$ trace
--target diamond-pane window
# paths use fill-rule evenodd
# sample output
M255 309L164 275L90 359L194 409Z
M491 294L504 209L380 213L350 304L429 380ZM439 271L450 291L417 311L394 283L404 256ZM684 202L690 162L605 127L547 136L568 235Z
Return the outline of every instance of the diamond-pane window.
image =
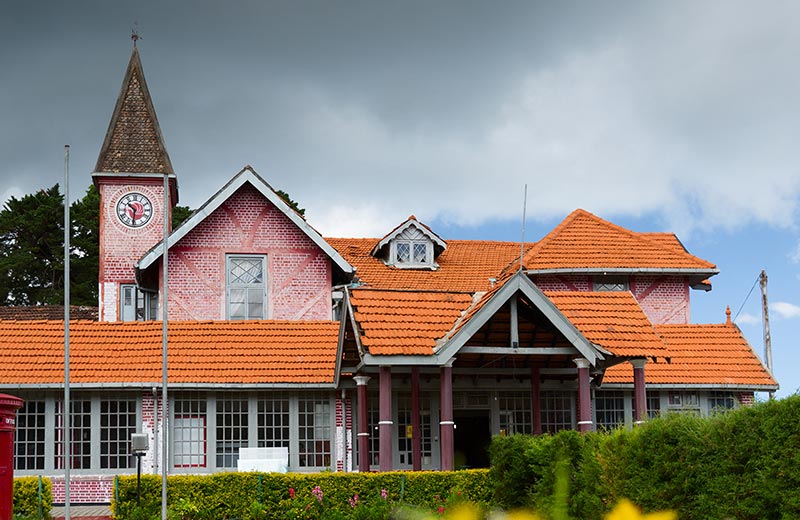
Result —
M414 263L427 263L427 243L413 243Z
M396 251L397 259L397 263L406 263L410 261L410 243L397 243L397 253Z
M266 319L266 313L265 256L228 256L228 283L227 291L228 301L228 320Z

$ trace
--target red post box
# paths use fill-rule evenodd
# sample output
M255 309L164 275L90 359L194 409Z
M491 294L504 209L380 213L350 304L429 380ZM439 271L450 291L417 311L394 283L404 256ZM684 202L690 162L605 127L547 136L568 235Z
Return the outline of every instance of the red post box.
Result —
M23 406L24 400L10 395L0 394L0 520L12 520L13 512L13 484L14 462L14 436L16 421L16 410Z

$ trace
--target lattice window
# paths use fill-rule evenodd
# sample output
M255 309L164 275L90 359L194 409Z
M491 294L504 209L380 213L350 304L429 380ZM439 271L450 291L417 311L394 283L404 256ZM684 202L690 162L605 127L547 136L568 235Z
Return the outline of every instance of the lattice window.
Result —
M431 255L432 249L432 245L428 239L416 240L404 239L395 241L395 254L394 263L401 265L406 264L410 266L418 265L422 266L431 265L432 261Z
M410 394L401 394L397 399L398 432L397 443L399 454L399 464L410 467L413 463L412 411ZM419 400L420 408L420 427L421 433L420 440L422 460L429 463L432 457L431 419L430 408L430 395L422 393Z
M670 411L698 414L700 413L700 408L698 395L696 392L687 391L683 392L670 392L668 395L668 407Z
M108 469L123 469L135 467L135 459L129 450L131 435L137 432L137 402L134 398L125 400L102 400L100 404L100 460L101 468Z
M298 447L299 461L299 466L307 468L316 467L331 467L332 405L330 397L323 394L302 395L298 400L298 431L299 443Z
M413 245L413 262L418 263L428 263L427 252L427 243L423 243L415 242Z
M45 461L45 401L27 400L17 413L16 420L15 453L15 470L43 470Z
M265 256L228 256L227 294L228 298L228 318L232 320L266 319L266 275Z
M627 291L629 287L627 277L623 276L612 276L609 275L605 276L595 276L593 280L593 287L594 291L602 292L615 291Z
M70 453L71 469L91 469L91 423L92 416L90 399L73 399L70 404ZM55 458L54 465L56 469L64 469L65 444L64 439L64 410L63 401L57 401L55 418L56 432Z
M270 394L265 394L259 397L257 406L258 428L258 447L285 447L291 451L290 444L290 428L289 424L290 418L289 406L290 408L289 398L281 393L274 393Z
M595 404L596 422L598 429L610 430L615 428L624 426L625 422L625 395L623 391L607 390L597 390L595 393Z
M248 446L248 416L249 402L247 396L242 394L218 394L216 402L216 468L236 468L239 457L239 448Z
M532 434L532 415L530 393L526 392L503 392L498 397L498 405L500 414L499 419L500 435L522 434Z
M173 461L176 468L206 467L207 463L206 455L207 451L207 411L206 396L202 394L181 394L174 400L174 415L172 423L172 431Z
M369 440L370 465L375 466L379 465L380 444L379 433L379 422L380 418L379 403L379 393L371 391L368 395L368 432L370 433Z
M540 399L542 416L542 426L543 432L551 433L555 433L561 430L569 429L573 429L574 401L574 393L561 391L546 391L541 393Z

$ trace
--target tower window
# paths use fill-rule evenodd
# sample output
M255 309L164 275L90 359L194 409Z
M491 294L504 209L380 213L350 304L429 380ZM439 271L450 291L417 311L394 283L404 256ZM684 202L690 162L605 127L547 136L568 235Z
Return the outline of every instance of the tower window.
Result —
M122 284L120 287L120 317L121 321L141 321L156 320L158 313L158 293L154 291L150 291L140 288L133 284Z
M627 276L607 276L595 276L593 280L593 289L598 292L621 291L626 291L629 289Z

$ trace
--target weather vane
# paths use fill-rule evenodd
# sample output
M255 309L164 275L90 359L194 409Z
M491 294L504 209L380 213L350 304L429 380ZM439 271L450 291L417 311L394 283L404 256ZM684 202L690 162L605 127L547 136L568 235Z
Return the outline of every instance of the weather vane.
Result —
M133 42L134 47L136 47L137 43L137 41L141 38L138 33L138 23L136 20L133 25L132 31L131 34L131 39Z

